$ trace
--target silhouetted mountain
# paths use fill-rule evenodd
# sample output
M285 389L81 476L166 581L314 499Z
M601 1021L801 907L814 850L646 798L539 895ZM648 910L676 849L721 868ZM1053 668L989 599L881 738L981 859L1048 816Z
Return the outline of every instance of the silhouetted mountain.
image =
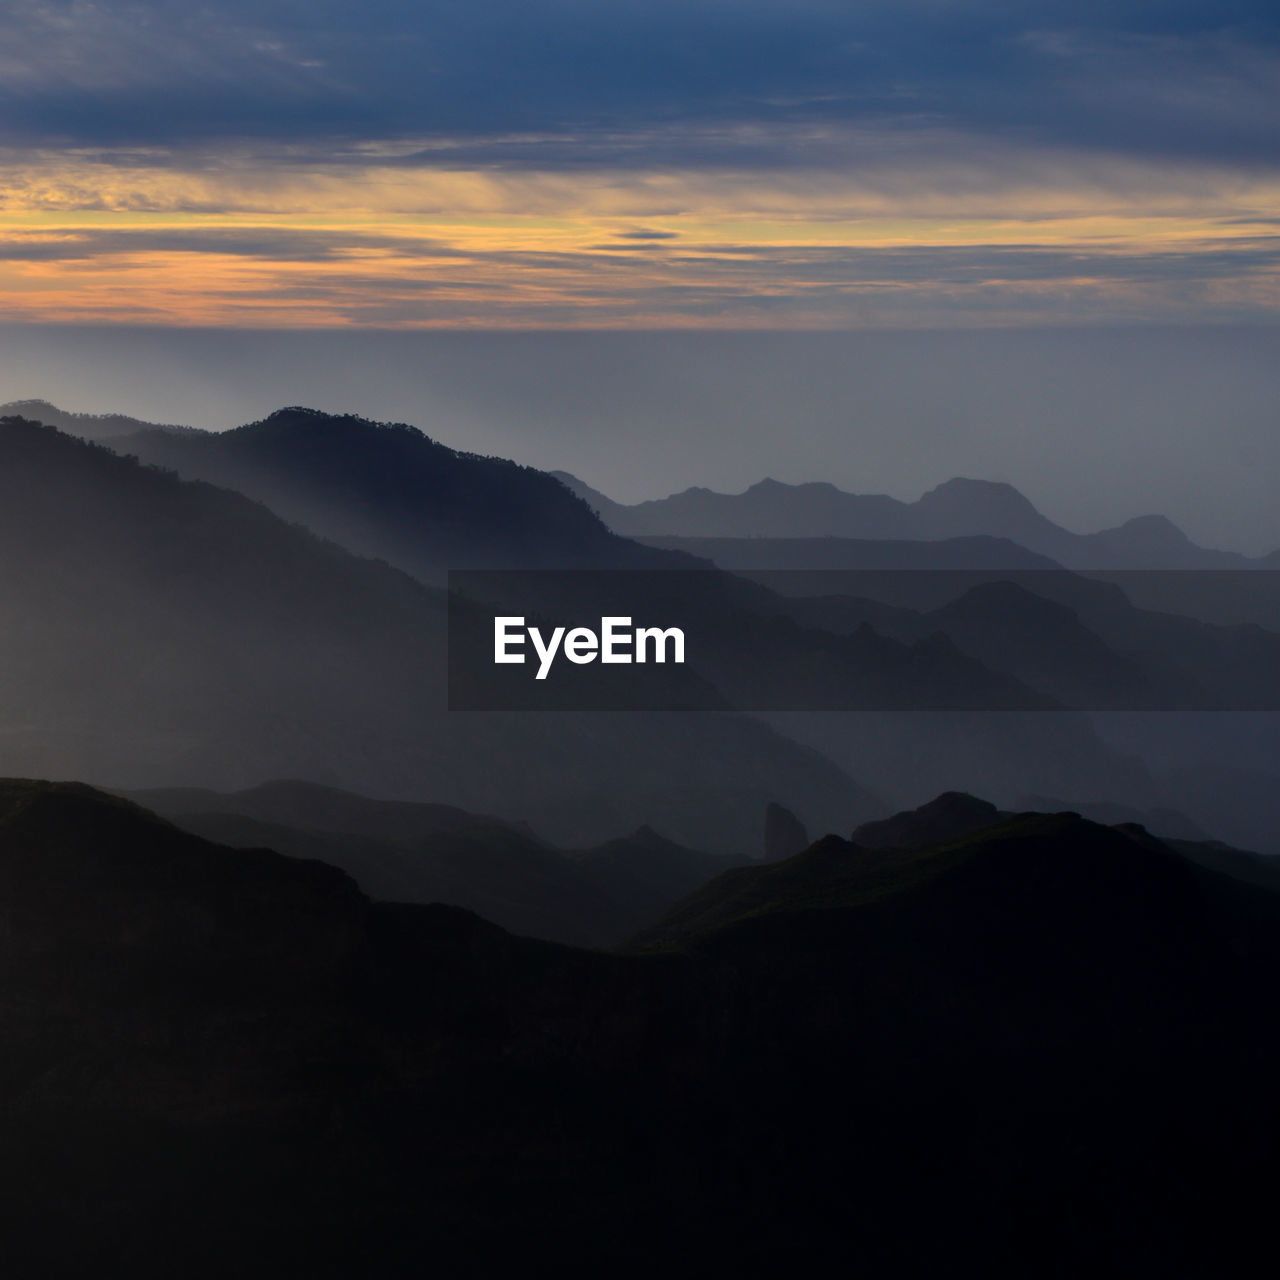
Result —
M1038 554L1004 538L986 536L954 537L931 541L902 539L860 539L840 537L688 537L645 535L636 540L659 549L681 551L711 561L722 569L745 573L780 589L788 579L793 580L788 593L798 591L806 578L813 582L810 592L821 593L821 583L835 572L861 571L874 572L905 570L1012 570L1050 570L1063 567L1047 556ZM786 577L770 571L785 571Z
M0 406L0 418L14 416L41 423L86 440L97 441L109 440L143 431L153 431L194 435L203 434L197 428L174 424L155 424L117 413L94 414L67 412L41 399L10 401Z
M458 908L370 904L341 872L310 862L215 846L80 785L0 783L0 891L5 907L0 1035L7 1151L0 1192L7 1261L28 1274L164 1276L409 1274L428 1262L442 1274L693 1275L820 1270L835 1256L872 1275L929 1275L980 1260L984 1275L1238 1274L1267 1248L1274 1191L1280 1037L1271 1013L1280 964L1277 894L1192 864L1138 828L1103 828L1072 815L1024 815L956 843L911 850L867 850L831 836L786 862L728 872L667 916L659 955L602 955L514 937Z
M681 596L666 588L676 575L646 596L637 577L617 578L616 569L676 569L698 564L678 554L645 548L609 533L580 501L547 475L509 462L455 452L410 427L292 408L231 432L184 435L145 433L116 442L119 448L192 477L237 490L361 555L378 556L427 582L440 577L444 569L487 564L499 568L608 568L590 582L594 614L640 612L670 598L681 616L664 618L664 625L683 625L684 613L697 621L703 676L716 688L690 691L691 701L675 703L629 685L642 706L881 706L1030 705L1038 700L999 674L988 672L925 636L906 647L858 636L842 640L758 621L760 593L724 576L709 572ZM555 592L574 588L546 578L522 579L517 572L506 579L506 612L549 612L567 604ZM535 691L553 695L547 706L571 710L610 704L556 702L554 682ZM505 675L526 685L523 671L494 673L486 659L482 672L486 683ZM647 672L671 682L684 673ZM475 651L488 654L491 642L484 636ZM620 599L612 606L605 597L610 589Z
M491 831L534 838L518 825L471 813L451 805L382 800L305 781L289 779L272 781L246 790L228 793L196 788L170 788L137 792L127 797L171 820L190 814L236 815L283 826L341 835L355 835L396 844L412 844L440 835Z
M1142 809L1110 801L1069 801L1062 798L1038 795L1028 795L1020 798L1013 808L1020 811L1032 810L1042 812L1074 811L1091 821L1101 825L1116 826L1124 824L1141 825L1166 842L1191 842L1201 844L1213 843L1213 837L1185 814L1175 809L1164 807Z
M147 461L176 468L181 474L236 489L358 553L380 557L424 580L464 566L665 569L695 563L609 534L584 505L548 475L504 461L462 454L431 441L415 429L293 408L232 432L191 436L144 434L118 443ZM837 655L830 640L758 628L749 638L742 635L742 611L753 607L750 592L710 574L683 604L698 611L705 669L732 706L833 705L951 705L975 701L1003 705L1027 695L943 650L905 651L898 646L849 641ZM595 614L639 610L636 579L626 578L616 609L603 600L604 577L592 586ZM533 594L523 607L554 610L553 583L539 579L527 584L512 576L510 591L526 586ZM780 648L776 661L761 660L761 645ZM752 654L751 671L743 672L739 655Z
M1162 786L1140 754L1130 748L1122 750L1100 736L1091 714L1062 711L956 711L876 712L842 715L818 712L770 712L768 721L789 737L814 747L872 788L890 810L913 808L946 790L988 795L1002 808L1009 809L1018 797L1027 793L1081 795L1115 799L1143 808L1169 803Z
M365 556L379 558L425 581L441 581L446 569L470 567L659 567L672 561L611 534L584 503L547 474L501 459L460 452L434 441L415 428L295 407L277 411L262 421L224 432L186 435L149 431L112 441L114 447L191 479L202 480L246 494L284 517Z
M284 825L237 813L192 811L169 814L179 827L215 842L237 848L268 848L291 857L324 861L347 872L372 899L409 903L442 903L469 909L518 934L583 946L607 946L621 941L636 924L636 915L622 909L558 852L504 824L476 819L468 826L451 824L445 831L425 829L415 838L394 839ZM157 796L157 808L164 811L166 794L140 792L140 797ZM654 914L647 911L639 915L641 922ZM680 895L672 893L663 906Z
M786 598L783 611L801 624L845 633L866 626L904 643L915 644L939 633L987 670L1004 672L1063 706L1090 709L1280 709L1280 635L1251 624L1220 625L1134 606L1121 586L1068 572L960 573L944 571L884 574L873 572L812 574L812 585L843 589L850 594ZM1194 603L1200 575L1183 575L1183 599ZM781 574L754 575L765 584L780 582ZM903 600L918 600L924 608L905 607ZM799 575L801 587L810 581L810 575ZM861 592L874 592L881 598L866 598Z
M821 597L845 594L881 594L892 581L895 603L922 609L935 607L952 592L941 587L946 575L1048 572L1063 566L1005 539L986 537L949 538L937 541L863 540L840 538L712 538L647 536L638 539L651 547L695 555L789 597ZM1081 555L1081 574L1119 587L1136 607L1222 625L1254 624L1280 632L1280 557L1244 562L1246 567L1203 566L1190 574L1184 569L1090 569L1088 557ZM1100 563L1148 563L1155 556L1107 554ZM863 575L879 575L883 584L877 593L849 585Z
M1179 691L1173 678L1164 676L1164 663L1145 665L1129 652L1119 653L1108 647L1067 605L1045 598L1033 589L1039 578L1032 578L1032 590L1016 582L989 582L977 586L921 619L923 624L944 631L962 651L982 661L993 662L1022 681L1066 704L1090 709L1115 705L1126 707L1177 705Z
M695 487L668 498L629 506L615 502L566 471L543 473L502 460L458 452L422 437L417 449L360 434L387 425L297 408L278 411L265 421L226 432L203 432L187 426L150 424L124 415L70 413L40 399L0 405L0 416L22 416L91 440L107 440L154 463L249 494L290 518L361 553L381 557L419 576L435 577L443 568L487 563L511 567L521 551L529 564L606 564L634 553L617 544L603 544L545 481L556 479L616 533L666 545L701 538L729 543L736 539L947 540L978 538L1009 542L1073 568L1276 568L1280 551L1258 559L1198 547L1164 515L1143 515L1096 534L1075 534L1050 521L1009 484L960 477L944 482L910 504L881 495L850 494L822 481L791 486L768 478L736 496ZM465 493L465 506L514 506L507 530L465 528L468 512L449 509ZM973 547L982 556L978 567L995 568L1017 553ZM429 512L408 513L404 493L416 491ZM711 548L680 547L723 563ZM828 567L825 557L797 567ZM377 516L368 505L373 498L385 509ZM533 519L520 507L540 507ZM720 549L726 559L736 556L727 545ZM1041 561L1008 567L1045 567ZM525 474L513 483L511 469ZM534 541L522 547L520 533ZM757 559L751 568L771 567Z
M998 824L1011 816L1001 812L991 803L965 793L948 792L917 808L888 818L863 824L853 832L853 843L868 848L908 848L953 841Z
M925 573L848 575L849 590L884 592L885 600L835 596L786 600L785 610L804 625L844 630L870 624L880 634L909 644L937 632L986 669L1004 670L1063 706L1086 709L1090 716L954 714L848 717L782 715L771 718L784 733L819 748L893 804L910 805L945 788L990 794L1006 809L1028 794L1080 797L1144 811L1176 807L1201 828L1238 844L1271 852L1275 845L1274 762L1275 708L1280 705L1280 636L1252 625L1218 626L1134 606L1120 587L1070 573L990 574ZM1226 766L1268 776L1219 794L1213 784L1167 782L1175 773L1206 779ZM913 595L930 604L924 609L904 608L900 600ZM1179 760L1165 762L1173 742L1178 742ZM946 604L931 608L933 600L951 594Z
M629 505L612 502L568 473L556 471L557 478L586 501L616 533L648 539L831 538L862 540L940 540L983 536L1010 541L1070 568L1208 569L1265 567L1262 561L1196 546L1166 518L1156 515L1136 517L1115 528L1089 534L1074 534L1046 518L1010 484L965 478L952 478L909 503L883 495L854 495L823 481L791 485L766 478L740 494L723 494L696 487L666 498ZM802 568L827 567L824 563L794 566Z
M966 880L977 879L987 892L1043 894L1060 890L1070 896L1051 910L1047 902L1038 902L1032 914L1056 917L1061 910L1076 910L1090 880L1099 894L1141 895L1136 882L1151 877L1169 887L1180 881L1188 903L1203 896L1206 888L1187 867L1178 868L1188 852L1206 851L1204 857L1229 876L1227 852L1245 860L1258 858L1215 842L1161 841L1133 822L1105 828L1074 813L1005 813L978 797L950 792L914 810L859 827L852 842L830 834L783 863L732 869L692 893L635 942L639 948L701 945L700 940L714 941L728 925L754 922L764 917L863 906L926 888L947 900L967 894ZM1095 910L1116 911L1116 901L1095 903ZM1280 928L1272 942L1280 948Z
M646 825L629 836L616 839L586 850L570 851L569 856L600 891L625 914L628 925L609 939L611 945L619 945L659 917L679 899L724 871L737 860L688 848L667 839Z
M446 712L444 598L388 566L364 560L293 526L240 495L161 472L46 428L8 418L0 424L0 584L11 621L0 635L0 680L6 709L0 764L13 772L76 776L119 787L196 784L234 790L273 777L301 777L392 798L446 800L469 810L527 820L556 843L589 844L651 821L693 847L756 850L760 809L777 796L822 826L869 816L877 806L834 766L760 724L732 714L466 715Z
M548 473L584 501L600 518L603 523L610 528L615 528L619 521L625 523L628 508L587 485L572 474L559 470L554 470Z
M514 933L577 945L611 946L623 941L689 891L724 870L728 860L677 845L646 828L593 849L565 853L515 826L447 806L381 801L303 782L275 782L235 794L186 789L137 792L130 797L204 839L239 848L269 848L293 857L318 859L343 869L374 899L411 903L443 903L469 909Z

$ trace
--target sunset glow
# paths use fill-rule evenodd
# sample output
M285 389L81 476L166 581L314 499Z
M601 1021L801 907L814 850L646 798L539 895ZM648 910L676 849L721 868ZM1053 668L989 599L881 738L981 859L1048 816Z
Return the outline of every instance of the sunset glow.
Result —
M496 0L481 13L442 5L412 14L391 0L361 6L222 3L190 11L149 0L120 5L31 0L0 13L0 288L11 321L280 327L823 328L999 327L1031 323L1269 323L1278 316L1280 45L1266 7L1235 3L1215 16L1125 4L1087 13L1071 6L758 4L731 11L717 3L602 6L562 0L531 8Z
M859 180L819 174L521 174L369 168L276 173L245 168L206 172L97 163L8 169L0 221L0 284L11 320L281 326L818 327L903 326L1117 318L1241 317L1273 314L1279 303L1273 211L1280 208L1280 188L1258 180L1225 190L1168 175L1153 187L1128 174L1128 187L1007 185L1003 191L943 192L947 174Z

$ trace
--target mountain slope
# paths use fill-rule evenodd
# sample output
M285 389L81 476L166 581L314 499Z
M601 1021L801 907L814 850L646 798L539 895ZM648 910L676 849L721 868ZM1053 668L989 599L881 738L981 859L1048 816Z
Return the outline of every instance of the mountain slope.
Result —
M673 558L642 550L610 533L583 502L548 475L506 460L459 452L428 438L415 428L295 407L277 411L262 421L224 432L184 435L150 430L113 440L113 447L195 479L236 490L262 502L286 520L302 524L359 554L385 560L423 580L438 582L449 568L584 567L604 565L658 567Z

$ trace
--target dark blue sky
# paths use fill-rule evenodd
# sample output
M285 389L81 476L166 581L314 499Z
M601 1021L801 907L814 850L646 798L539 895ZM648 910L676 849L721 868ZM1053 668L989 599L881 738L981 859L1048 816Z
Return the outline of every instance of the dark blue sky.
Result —
M1274 166L1280 139L1276 94L1280 17L1275 4L1225 3L947 3L943 0L843 3L832 0L480 0L435 3L262 0L194 5L174 0L90 4L80 0L17 1L4 6L0 128L8 146L184 147L250 139L318 146L372 139L446 139L462 143L468 159L501 164L773 164L832 155L821 130L866 126L903 133L938 127L1029 144ZM512 143L504 136L546 133L557 138ZM786 133L819 134L796 151Z

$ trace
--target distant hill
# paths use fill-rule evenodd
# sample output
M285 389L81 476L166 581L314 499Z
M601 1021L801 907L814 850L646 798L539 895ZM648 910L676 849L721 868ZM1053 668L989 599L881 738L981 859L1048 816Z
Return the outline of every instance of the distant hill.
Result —
M674 844L647 828L592 849L565 853L517 826L447 806L376 800L304 782L282 781L235 793L175 789L134 793L132 798L188 831L233 848L267 847L294 857L319 859L347 871L371 898L395 902L442 903L468 908L514 933L577 945L615 946L652 921L680 897L724 870L730 860Z
M417 1273L425 1260L445 1276L820 1274L834 1256L866 1275L932 1276L973 1260L986 1276L1245 1275L1269 1247L1276 1175L1280 894L1193 862L1138 828L1097 826L1072 814L1023 814L950 844L873 851L830 836L787 861L727 872L671 912L647 954L602 954L516 937L460 908L370 902L342 872L315 862L207 843L126 802L76 784L0 780L2 1122L10 1158L0 1166L0 1220L11 1265L41 1276L314 1276Z
M118 413L91 414L65 411L42 399L28 399L9 402L0 406L0 418L14 416L42 423L87 440L103 441L131 435L141 431L154 431L195 435L204 434L199 429L183 425L150 423Z
M1089 534L1074 534L1046 518L1010 484L958 477L937 486L912 503L885 496L852 494L824 481L790 485L767 478L739 494L724 494L694 487L666 498L629 505L615 503L564 471L555 476L587 502L614 531L633 537L699 539L780 538L931 541L980 537L1005 539L1068 568L1207 569L1266 567L1270 562L1195 546L1173 523L1158 514L1136 517L1115 528ZM1000 567L978 563L967 567Z
M1280 708L1280 633L1249 623L1219 624L1197 620L1198 604L1216 587L1216 576L1182 572L1180 588L1166 591L1183 609L1170 611L1135 605L1122 585L1066 571L1002 570L969 573L950 569L893 571L871 569L763 571L742 574L776 593L773 608L803 626L855 637L863 628L913 646L940 635L986 670L1003 672L1061 706L1088 709L1274 710Z
M1004 570L1013 571L1051 570L1063 567L1049 557L1031 551L1006 538L979 535L930 540L823 537L688 537L637 535L637 540L656 548L679 551L709 560L725 570L749 572L793 594L802 574L821 582L821 575L847 572ZM762 576L771 571L778 574L773 580Z

